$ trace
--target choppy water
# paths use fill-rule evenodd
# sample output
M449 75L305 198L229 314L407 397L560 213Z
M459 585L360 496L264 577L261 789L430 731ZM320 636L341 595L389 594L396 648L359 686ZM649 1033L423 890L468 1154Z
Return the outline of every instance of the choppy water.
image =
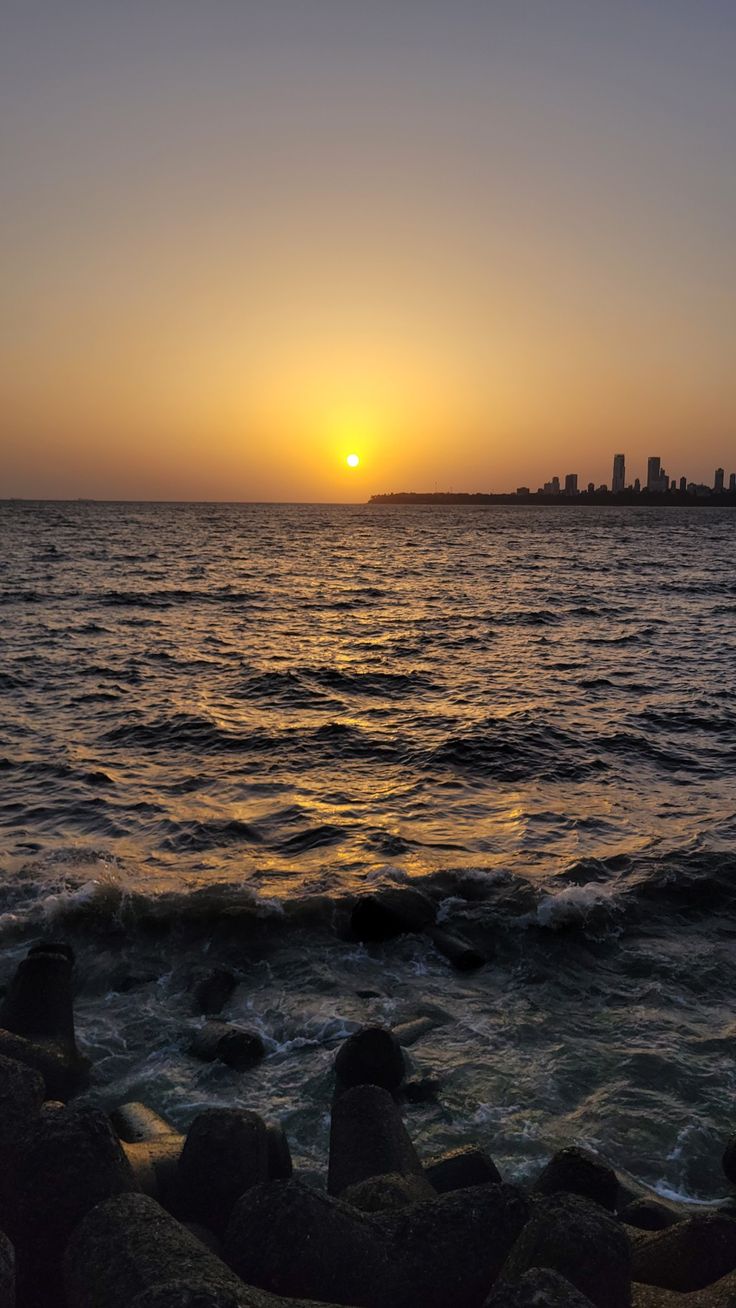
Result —
M96 1064L98 1099L146 1098L185 1124L200 1104L234 1101L281 1114L303 1161L324 1154L332 1059L341 1035L367 1020L397 1022L430 1008L445 1020L411 1052L418 1071L440 1078L438 1103L408 1108L410 1129L424 1152L467 1138L485 1143L509 1176L524 1176L561 1142L585 1141L641 1179L666 1191L711 1198L724 1191L717 1158L735 1121L736 737L733 696L736 661L736 514L727 510L201 506L7 503L0 505L0 825L0 934L6 974L33 937L62 932L79 948L78 1034ZM442 915L491 956L481 973L457 976L422 937L366 949L343 938L346 913L356 893L415 877L440 902ZM222 960L241 968L243 980L225 1014L259 1027L269 1044L266 1062L247 1075L192 1062L185 1051L196 1019L189 996L196 971Z

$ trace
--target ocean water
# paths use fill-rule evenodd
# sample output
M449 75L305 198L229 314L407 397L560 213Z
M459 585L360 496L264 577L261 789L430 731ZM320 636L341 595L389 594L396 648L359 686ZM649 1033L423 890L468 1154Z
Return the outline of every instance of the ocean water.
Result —
M711 1200L726 1192L718 1157L736 1122L736 1027L732 983L736 964L736 515L730 510L6 503L0 504L0 980L36 938L63 935L78 949L78 1039L96 1065L92 1098L106 1105L140 1096L184 1126L202 1105L237 1103L281 1116L303 1167L324 1166L332 1063L340 1039L366 1021L398 1022L428 1012L437 1024L409 1053L416 1073L438 1079L437 1101L406 1108L409 1128L424 1154L471 1139L488 1147L507 1177L525 1179L562 1143L583 1142L662 1193ZM370 947L351 942L345 925L357 894L414 881L437 901L441 917L489 957L478 973L456 974L422 935ZM193 1061L186 1050L198 1021L190 991L201 972L224 962L242 978L224 1014L263 1033L268 1058L247 1075Z

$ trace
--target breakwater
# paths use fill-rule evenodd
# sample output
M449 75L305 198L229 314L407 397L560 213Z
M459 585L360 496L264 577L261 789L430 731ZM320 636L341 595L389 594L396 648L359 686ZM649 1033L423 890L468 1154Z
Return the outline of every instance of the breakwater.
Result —
M663 1200L623 1180L606 1159L574 1145L558 1151L526 1187L504 1179L489 1151L475 1144L422 1159L404 1120L412 1104L434 1093L434 1086L409 1074L406 1050L421 1045L433 1019L358 1029L340 1045L334 1061L328 1151L321 1170L300 1176L295 1170L283 1125L245 1107L222 1107L195 1114L183 1132L139 1101L119 1104L109 1114L74 1099L94 1077L94 1068L76 1047L72 994L74 954L66 941L38 941L11 977L0 1012L0 1304L9 1308L279 1308L311 1302L365 1308L530 1308L541 1305L579 1308L670 1308L679 1301L718 1308L736 1295L736 1197L701 1210ZM257 1035L217 1018L231 991L233 978L218 970L201 979L192 996L192 1012L200 1014L191 1057L224 1062L245 1074L263 1058ZM400 904L378 900L355 916L355 928L383 934L418 925L416 900ZM729 1183L736 1184L736 1139L726 1144L722 1165Z

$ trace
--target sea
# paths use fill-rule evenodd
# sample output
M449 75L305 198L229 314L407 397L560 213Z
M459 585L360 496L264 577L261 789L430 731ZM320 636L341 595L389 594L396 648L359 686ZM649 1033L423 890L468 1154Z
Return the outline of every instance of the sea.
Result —
M317 1180L326 1160L334 1055L345 1035L372 1021L392 1026L424 1014L434 1025L408 1052L412 1078L436 1083L431 1098L405 1107L407 1125L422 1155L474 1141L490 1151L505 1177L525 1181L560 1146L579 1142L664 1196L711 1201L728 1193L718 1160L736 1124L736 511L715 508L67 503L0 503L0 981L6 983L31 942L65 938L77 952L77 1039L95 1067L88 1100L107 1106L140 1098L184 1128L204 1106L242 1105L283 1121L298 1165ZM366 946L349 937L350 912L359 895L414 885L428 893L447 929L464 936L488 961L477 972L457 973L424 934ZM267 1057L249 1073L193 1060L188 1049L202 1018L191 995L199 977L223 965L239 977L223 1016L262 1034Z

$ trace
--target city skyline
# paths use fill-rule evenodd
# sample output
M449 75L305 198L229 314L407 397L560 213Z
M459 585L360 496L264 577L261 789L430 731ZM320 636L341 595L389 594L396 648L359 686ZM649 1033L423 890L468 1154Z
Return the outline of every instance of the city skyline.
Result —
M580 0L484 5L471 0L346 5L340 0L246 0L206 6L187 0L140 6L39 2L5 7L0 46L0 107L3 124L0 220L3 297L0 313L0 495L60 498L355 501L391 485L535 485L541 468L580 469L597 484L610 480L609 450L626 450L639 475L649 450L667 450L666 465L702 482L724 461L736 423L733 316L736 98L736 8L722 0L593 6Z

